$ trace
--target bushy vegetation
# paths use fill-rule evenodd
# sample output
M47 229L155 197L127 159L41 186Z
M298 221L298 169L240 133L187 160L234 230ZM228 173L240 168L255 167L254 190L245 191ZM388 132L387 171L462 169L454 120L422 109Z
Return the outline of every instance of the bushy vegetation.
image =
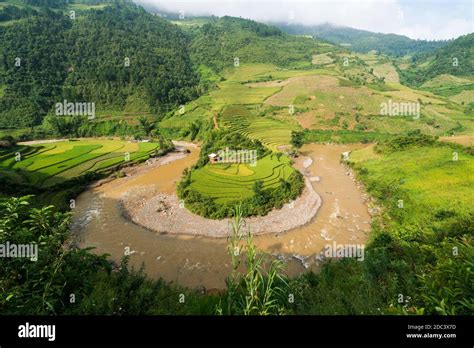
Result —
M111 108L124 111L131 102L141 105L142 111L150 109L157 115L162 115L168 110L196 97L197 93L198 76L185 48L188 43L187 38L179 29L166 21L131 5L114 5L103 9L84 12L83 16L74 20L61 12L54 12L44 7L27 21L0 28L0 35L2 43L2 58L0 62L0 86L7 85L0 100L0 128L28 127L40 124L43 117L49 112L54 113L53 105L64 100L75 102L94 102L97 109Z
M197 64L205 64L217 72L234 64L234 58L238 58L240 64L251 63L273 63L280 66L303 66L311 67L311 55L325 52L328 48L321 45L321 43L307 38L290 36L284 34L277 28L247 20L225 16L211 21L200 27L190 27L190 31L193 38L190 50L192 58Z
M203 144L199 160L193 168L184 172L177 191L180 198L184 200L187 208L196 213L210 218L219 219L232 216L235 204L241 204L244 217L254 215L265 215L274 207L280 208L286 203L300 195L304 186L302 175L291 167L288 159L281 154L273 154L258 141L243 136L236 132L224 131L215 131L210 134L208 141ZM226 148L233 150L253 150L257 151L255 166L250 163L228 163L208 164L208 154L224 151Z
M279 24L278 26L284 31L291 34L307 35L311 35L319 39L325 40L334 44L350 44L350 49L357 52L368 52L374 50L383 53L395 56L403 56L409 54L424 52L429 52L446 45L447 41L436 41L414 40L402 35L377 33L346 27L324 24L313 26L308 26L296 24Z
M61 87L66 77L67 59L68 46L62 34L71 28L71 21L64 16L47 9L43 9L38 16L32 17L27 21L5 27L0 27L0 34L2 45L2 58L0 64L0 85L6 85L3 95L0 99L0 128L6 128L29 127L40 124L42 118L49 110L54 102L61 101Z
M413 63L409 69L399 70L401 82L409 85L420 86L425 82L438 75L444 74L448 74L456 76L470 76L474 75L473 61L474 51L474 33L462 36L451 42L447 45L438 49L433 52L429 52L422 54L415 55L413 59Z
M224 306L221 302L217 308L217 314L236 315L280 315L286 312L285 298L288 298L288 280L283 274L283 264L279 259L269 260L256 248L250 229L244 231L243 213L240 204L234 208L234 216L232 222L232 229L228 238L228 253L231 259L232 271L226 281L227 289L224 299ZM240 267L243 262L246 269L241 272Z
M37 12L33 9L28 7L24 8L9 5L2 8L0 8L0 22L2 22L14 20L31 16L37 14Z
M292 145L298 148L307 143L364 143L377 142L389 139L394 136L391 134L366 131L361 131L339 130L335 131L329 130L309 130L305 129L304 131L293 131L291 141Z
M71 242L69 228L70 213L57 213L51 206L32 209L29 203L30 197L8 199L0 203L0 245L25 244L32 244L38 247L37 261L32 261L28 258L8 257L0 257L0 312L4 315L12 314L21 315L71 314L116 315L205 314L213 314L219 299L211 296L205 296L197 292L169 286L161 280L150 280L143 274L143 270L131 270L127 268L127 258L119 265L114 265L106 260L106 255L96 256L87 249L76 248ZM184 297L186 305L179 299Z

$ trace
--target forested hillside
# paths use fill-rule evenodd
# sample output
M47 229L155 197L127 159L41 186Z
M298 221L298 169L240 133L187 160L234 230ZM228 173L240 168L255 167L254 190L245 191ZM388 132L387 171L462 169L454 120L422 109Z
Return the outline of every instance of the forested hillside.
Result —
M71 28L72 24L66 17L48 10L42 10L38 15L18 24L6 27L0 27L1 46L0 77L0 85L3 91L3 95L0 99L0 127L13 128L17 126L24 127L32 126L41 122L41 116L45 115L53 103L61 99L61 87L66 77L67 51L67 43L64 36L65 32Z
M291 67L311 67L311 58L313 54L326 52L334 47L308 38L290 36L281 32L278 28L247 20L230 17L223 17L218 19L211 19L205 24L201 26L192 26L189 30L193 38L191 49L193 60L198 64L204 64L216 70L220 70L224 67L233 65L235 57L239 59L239 63L271 63L282 66Z
M89 11L73 19L65 12L43 8L28 20L0 27L1 44L0 49L0 128L26 127L38 125L55 103L66 99L79 102L95 102L97 108L110 108L122 111L128 103L139 104L141 108L152 110L157 114L195 97L198 78L186 50L187 38L178 27L137 7L126 5L116 5L100 10Z
M199 82L186 50L187 39L179 29L164 20L140 10L109 8L100 11L91 11L83 21L74 26L68 34L68 39L71 44L69 73L64 88L66 97L82 100L93 100L100 106L122 110L126 106L128 98L138 98L158 113L165 110L172 105L176 106L194 97L195 93L194 86Z
M401 70L401 82L417 86L421 85L426 81L438 75L444 74L448 74L456 76L472 76L474 73L474 33L472 33L458 38L447 45L432 52L418 55L413 58L413 64L408 70Z
M343 45L352 50L358 52L367 52L375 50L381 53L397 56L403 56L409 54L424 52L429 52L435 49L446 45L447 41L436 41L414 40L402 35L377 33L342 26L338 26L327 23L314 26L308 26L296 24L278 24L279 28L288 33L302 35L311 35L317 38L322 39L335 44Z

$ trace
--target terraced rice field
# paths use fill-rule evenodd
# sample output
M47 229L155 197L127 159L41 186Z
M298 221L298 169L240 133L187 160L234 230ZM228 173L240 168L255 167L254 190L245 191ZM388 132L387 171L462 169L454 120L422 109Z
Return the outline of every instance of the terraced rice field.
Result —
M205 195L216 199L217 203L224 203L247 198L253 196L253 186L255 182L261 180L264 184L264 188L270 188L278 186L280 179L287 179L294 170L291 166L290 160L284 156L279 157L274 154L272 154L258 160L255 166L248 164L229 164L225 163L209 164L193 172L191 177L192 181L191 188Z
M214 100L213 109L217 111L222 109L225 105L240 104L244 105L259 104L272 95L280 91L280 88L276 87L266 87L252 88L238 82L226 81L219 86L219 89L211 92L210 97Z
M244 64L240 66L227 69L225 73L225 80L218 83L218 88L185 105L184 113L180 113L178 108L171 116L164 119L160 122L160 127L165 128L181 128L188 127L193 121L202 120L208 120L215 116L228 106L237 104L251 106L260 105L270 99L276 94L282 91L282 87L286 84L292 81L293 77L304 77L308 75L335 75L334 71L327 69L297 70L279 68L271 64ZM334 79L336 85L338 80ZM283 105L288 106L288 102Z
M298 126L285 122L271 118L268 116L260 116L254 115L245 107L241 105L232 105L225 108L222 114L222 121L224 125L230 127L231 129L251 138L260 140L263 144L273 150L277 150L279 146L290 144L291 136L291 132L294 130L298 130Z
M25 182L39 186L46 187L69 180L89 172L104 170L123 163L135 161L149 157L152 152L158 148L158 144L150 143L132 143L124 141L101 139L89 139L91 140L64 141L26 146L27 145L19 145L11 149L0 151L0 173L18 182Z

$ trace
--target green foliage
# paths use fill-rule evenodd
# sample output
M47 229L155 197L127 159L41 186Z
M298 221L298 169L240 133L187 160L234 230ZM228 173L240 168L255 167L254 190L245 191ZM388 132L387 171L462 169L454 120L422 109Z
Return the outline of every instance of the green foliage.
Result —
M0 99L0 127L6 128L27 127L39 124L42 118L49 110L53 102L61 100L61 87L66 77L66 69L68 60L67 55L69 48L64 38L64 33L71 28L71 21L60 14L45 9L26 21L7 27L0 27L1 47L0 74L0 85L7 84L3 95Z
M472 239L472 230L470 236L461 239L453 238L449 238L443 241L441 247L436 249L435 253L436 263L428 266L424 273L420 275L421 286L420 293L423 300L423 306L427 314L456 315L472 315L474 311L474 247ZM474 227L474 220L471 216L470 223Z
M155 129L155 124L145 117L139 117L138 119L141 129L142 127L143 132L146 136L150 136L151 132Z
M437 137L422 134L420 130L409 131L406 135L397 136L376 146L376 151L380 153L383 152L394 152L399 151L415 146L422 146L433 145L437 142Z
M312 130L305 129L304 131L292 133L292 144L296 147L300 147L302 144L309 143L364 143L384 141L394 136L392 134L375 132L356 130L352 131L348 130L322 130L318 129Z
M357 52L368 52L374 50L383 53L395 56L401 56L421 52L429 52L435 49L446 45L447 41L436 41L414 40L402 35L377 33L346 27L336 26L329 24L324 24L313 26L307 26L296 24L280 24L279 27L284 31L291 34L308 35L312 35L317 38L322 39L335 44L350 44L350 49Z
M197 64L205 64L214 70L219 71L234 64L234 58L239 58L240 64L255 63L272 63L282 66L295 66L304 61L306 66L310 68L311 55L323 50L319 42L306 38L289 36L282 33L279 29L252 21L238 18L234 18L226 16L215 20L211 20L203 26L190 29L193 38L190 50L193 61Z
M63 309L66 302L65 288L70 289L64 282L67 269L65 263L67 259L73 255L81 257L83 270L78 269L77 275L83 275L101 264L101 259L93 260L85 256L85 251L65 249L61 248L69 236L68 225L69 214L54 213L51 206L38 209L29 209L29 196L21 198L13 198L0 204L0 244L35 244L38 249L37 261L33 261L28 258L0 258L2 272L0 280L1 297L0 304L1 312L5 314L54 314ZM73 284L78 284L76 279Z
M335 262L327 261L321 267L321 271L316 274L312 272L308 272L290 281L290 292L294 294L295 298L295 302L293 306L290 310L290 314L307 315L375 315L380 314L385 304L384 302L383 291L381 287L364 274L364 263L351 259L342 259L341 261Z
M234 150L240 150L251 149L257 151L257 158L263 158L271 152L263 146L259 140L250 139L236 132L222 130L224 131L213 131L208 134L207 141L202 145L198 162L196 164L196 168L200 168L208 163L208 155L212 153L216 153L220 150L224 150L227 148Z
M132 5L113 5L100 10L88 11L79 19L72 21L62 13L43 9L26 21L0 28L1 43L0 85L7 85L0 100L0 127L11 128L38 125L46 114L51 111L54 104L66 100L76 102L94 102L97 109L109 108L124 110L131 97L141 96L141 103L158 115L197 96L198 75L190 61L187 51L188 39L180 30L168 22ZM21 59L20 65L16 66L17 58Z
M28 7L24 8L22 8L15 6L11 6L9 5L2 8L0 8L0 22L9 21L27 17L37 14L37 12L33 9Z
M232 229L228 239L227 251L231 259L232 269L231 274L227 279L226 315L278 315L285 314L285 308L286 304L284 300L288 290L288 280L282 275L283 265L280 260L272 260L266 271L265 267L268 262L262 253L258 251L254 243L252 234L249 229L246 234L243 230L244 228L244 221L242 220L243 212L241 206L236 206L234 210L234 216L232 222ZM242 258L244 258L245 270L243 274L238 270L242 262ZM224 310L221 303L216 309L218 314L224 314Z
M433 52L429 52L425 54L416 55L413 59L413 63L411 67L405 70L397 69L400 75L400 79L402 83L415 86L419 86L438 75L444 74L448 74L456 76L470 76L474 75L474 62L472 57L474 56L474 32L460 37L450 42L445 46L438 49Z
M291 134L291 145L295 147L296 148L300 148L303 144L303 142L304 132L293 131Z
M154 112L160 113L194 98L196 94L194 87L197 83L197 76L187 54L186 46L189 42L179 29L159 17L153 16L141 8L126 7L108 7L99 11L89 11L81 21L73 27L69 34L69 40L73 53L71 64L73 71L69 74L64 87L66 99L71 100L81 99L95 101L97 108L105 107L124 109L127 98L138 90L143 92L145 100ZM78 55L81 59L77 60Z
M29 203L31 197L10 198L0 203L0 246L6 243L15 244L34 244L38 246L38 261L32 261L28 258L0 257L0 312L5 315L12 314L20 315L69 314L122 315L199 314L212 314L218 302L217 298L169 286L161 280L150 280L144 276L142 270L136 271L127 268L127 259L123 260L118 270L106 261L106 255L98 256L92 254L89 249L76 249L70 242L69 223L70 213L55 213L51 206L36 209L32 209ZM185 295L186 307L179 302L181 294Z

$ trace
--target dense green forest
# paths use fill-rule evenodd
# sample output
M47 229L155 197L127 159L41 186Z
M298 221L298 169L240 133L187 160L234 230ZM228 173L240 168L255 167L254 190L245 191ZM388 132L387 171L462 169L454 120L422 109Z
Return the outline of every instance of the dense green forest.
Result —
M399 70L401 78L401 82L418 87L428 80L440 74L448 74L456 76L470 76L474 75L474 33L459 37L443 47L439 48L433 52L421 53L414 56L412 60L412 65L407 70Z
M329 49L321 44L321 42L309 40L306 38L290 36L283 33L275 27L248 20L224 16L218 19L212 19L202 26L191 26L189 30L193 38L190 49L191 55L196 64L204 64L217 71L234 64L234 59L238 58L239 64L252 63L273 63L277 65L289 67L302 65L308 67L312 54L323 53Z
M9 5L2 8L0 8L0 22L4 22L12 20L14 20L31 16L36 14L37 12L33 8L29 7L23 8Z
M277 26L287 33L301 35L311 35L318 39L325 40L334 44L343 45L355 52L368 52L374 50L380 53L396 56L401 56L423 52L430 52L435 49L446 45L447 41L436 41L414 40L402 35L377 33L346 27L329 24L328 23L314 26L308 26L296 24L282 24L277 24Z
M0 83L4 92L0 99L0 128L30 127L40 124L44 116L51 111L54 104L65 100L96 103L96 109L109 109L124 110L129 103L143 110L152 110L157 116L172 108L196 97L199 78L191 63L186 48L188 39L180 30L168 22L137 7L125 5L116 5L95 11L88 11L82 16L72 19L65 13L43 9L29 20L0 28L1 48Z
M1 50L0 85L5 86L3 95L0 99L0 128L28 127L39 124L54 102L62 100L61 88L67 74L67 43L63 36L66 31L71 28L71 23L65 16L59 15L47 9L43 9L38 16L32 17L28 20L11 26L0 28L0 35L2 43Z

